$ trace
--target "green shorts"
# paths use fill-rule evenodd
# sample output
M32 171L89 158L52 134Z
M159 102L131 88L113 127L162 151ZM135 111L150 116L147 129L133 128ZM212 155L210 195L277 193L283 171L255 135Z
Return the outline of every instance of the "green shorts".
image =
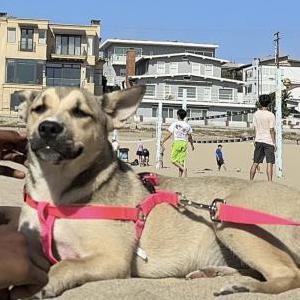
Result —
M188 141L180 140L174 140L172 144L171 158L171 162L173 163L177 163L183 166L184 166L185 161L187 156L187 149Z

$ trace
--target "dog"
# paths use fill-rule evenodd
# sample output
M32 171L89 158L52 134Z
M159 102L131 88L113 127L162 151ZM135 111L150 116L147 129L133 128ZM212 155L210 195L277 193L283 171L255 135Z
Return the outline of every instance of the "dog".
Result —
M109 220L77 220L57 219L54 228L54 255L60 261L50 267L48 283L38 295L43 298L55 297L67 290L88 282L108 279L125 278L132 276L148 278L186 277L192 278L206 276L229 275L244 267L255 271L263 277L263 281L244 280L216 291L216 295L246 292L277 294L300 287L299 255L300 245L300 228L291 226L269 226L237 225L230 223L213 223L206 211L191 209L181 210L167 204L160 204L155 207L148 216L143 233L137 246L133 222ZM22 114L27 124L27 133L29 141L28 158L29 163L26 185L27 192L36 201L44 201L56 205L96 204L134 207L150 194L128 164L121 161L117 158L108 139L109 132L122 127L127 119L135 112L145 92L144 86L135 86L129 89L114 92L97 97L83 90L70 88L50 88L40 92L20 92L22 103ZM251 182L239 179L215 177L191 178L174 178L159 176L161 189L184 193L188 199L209 204L215 198L224 198L228 203L296 219L300 216L299 200L300 195L298 191L279 184L262 182ZM40 244L40 224L36 210L24 204L21 214L19 228L28 238L31 253L41 261L45 260ZM138 246L146 256L147 260L135 254Z

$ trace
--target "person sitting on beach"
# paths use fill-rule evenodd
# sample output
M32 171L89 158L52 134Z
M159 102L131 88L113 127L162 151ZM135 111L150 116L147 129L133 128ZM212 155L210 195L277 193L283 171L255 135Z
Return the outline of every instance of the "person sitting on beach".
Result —
M216 150L215 155L216 153L216 159L219 172L220 171L222 166L223 166L224 170L226 171L225 163L224 160L222 150L222 145L219 144Z
M192 131L191 127L185 120L187 113L184 109L179 109L177 112L178 121L173 122L168 129L169 133L163 140L163 145L173 134L173 139L171 155L171 162L178 168L179 172L179 177L183 176L187 177L187 169L185 166L187 155L187 146L189 141L193 152L194 150L193 140L191 135Z

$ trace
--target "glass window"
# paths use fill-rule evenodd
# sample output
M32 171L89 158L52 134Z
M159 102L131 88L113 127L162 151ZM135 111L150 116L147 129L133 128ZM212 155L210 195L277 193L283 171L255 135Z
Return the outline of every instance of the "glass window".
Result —
M187 98L191 99L195 99L196 97L196 87L178 87L178 96L179 98L183 98L183 91L186 90L186 94Z
M157 64L157 74L165 74L165 62L162 61L158 61Z
M151 97L155 97L155 93L156 87L155 85L146 85L146 89L145 96Z
M176 62L170 62L170 74L178 74L178 63Z
M152 117L157 117L157 107L152 107Z
M227 89L223 88L225 89L219 89L219 99L222 100L233 100L233 90L231 89Z
M94 44L94 37L88 37L88 55L94 55L94 48L93 50L94 46L93 48Z
M68 37L66 36L62 36L62 51L61 53L66 55L69 54L68 51Z
M79 37L75 37L75 55L81 55L81 38Z
M42 84L43 76L43 66L44 66L43 62L31 60L7 60L6 71L6 82L10 83L29 84Z
M70 36L69 39L69 53L70 55L74 55L75 53L75 38L74 36Z
M81 76L81 72L80 65L78 69L78 65L74 64L57 64L57 66L54 65L56 64L52 64L47 66L46 70L47 86L69 86L80 87Z
M81 38L82 37L78 36L57 35L56 34L55 40L56 38L56 54L71 55L81 55Z
M7 28L7 42L10 43L15 43L16 41L16 28Z
M213 65L211 64L206 64L205 67L205 75L209 76L213 76Z
M34 51L33 37L34 31L33 29L25 28L21 28L21 33L20 50L23 51Z
M39 44L46 44L46 30L39 30L39 41L38 39Z
M200 75L200 64L198 63L192 63L192 74L199 75Z
M56 49L55 53L57 54L61 54L61 39L62 37L58 35L57 37L56 35Z

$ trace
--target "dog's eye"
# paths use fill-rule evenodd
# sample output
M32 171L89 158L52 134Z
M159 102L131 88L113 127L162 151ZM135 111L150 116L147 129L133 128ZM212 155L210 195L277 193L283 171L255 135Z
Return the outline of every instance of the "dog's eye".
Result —
M83 118L90 117L92 116L88 113L82 110L77 107L73 109L72 112L73 115L78 118Z
M32 109L31 111L36 113L39 114L40 114L46 111L47 107L43 104L42 104L40 105L39 105L33 108Z

